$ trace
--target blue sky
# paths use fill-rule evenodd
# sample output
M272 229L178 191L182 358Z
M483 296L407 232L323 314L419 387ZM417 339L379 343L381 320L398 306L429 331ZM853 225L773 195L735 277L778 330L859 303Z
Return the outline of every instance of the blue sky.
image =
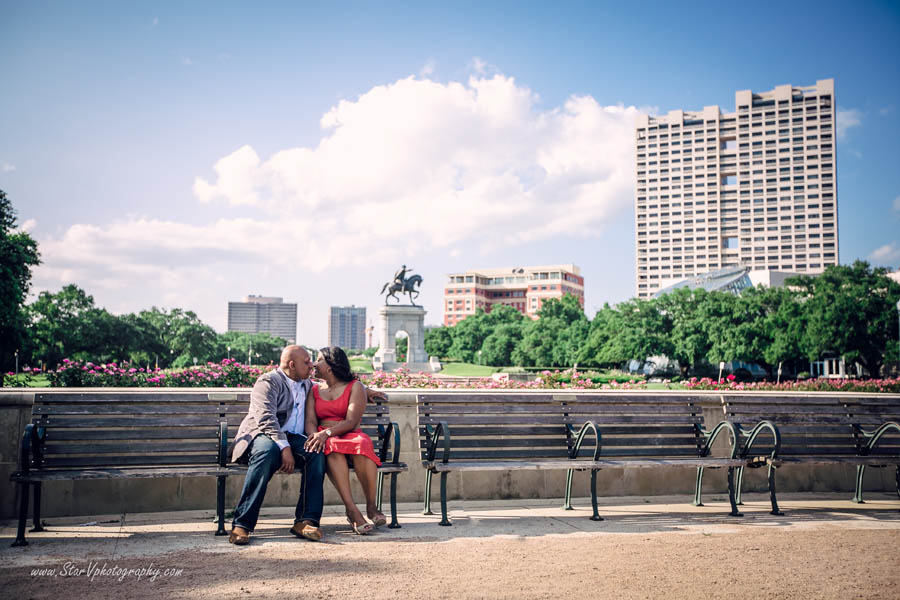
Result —
M45 264L35 271L34 292L75 282L114 312L132 312L152 305L191 308L218 330L225 329L226 303L248 294L278 295L300 303L300 340L311 345L325 344L327 307L339 303L378 307L378 290L403 261L423 275L426 323L440 323L443 274L470 268L575 262L585 274L588 316L604 303L628 299L634 292L633 172L630 124L635 113L714 105L731 112L736 90L764 91L781 84L807 85L833 76L838 106L838 183L840 259L844 264L860 258L895 268L900 264L900 8L896 2L757 4L728 9L721 3L528 3L342 3L341 7L292 3L0 2L0 7L0 186L12 199L21 223L40 242Z

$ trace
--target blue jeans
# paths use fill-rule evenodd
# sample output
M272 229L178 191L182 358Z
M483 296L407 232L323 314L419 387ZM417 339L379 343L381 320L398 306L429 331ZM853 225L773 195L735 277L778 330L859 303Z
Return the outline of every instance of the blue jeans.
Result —
M249 465L240 499L234 511L232 527L237 526L249 531L254 530L269 481L273 475L281 466L281 451L276 443L266 435L260 434L252 441L248 450L249 456ZM318 526L322 515L324 502L323 487L326 465L324 453L307 453L303 447L307 437L303 435L288 433L287 437L294 455L297 470L302 470L301 489L295 513L295 523L306 519Z

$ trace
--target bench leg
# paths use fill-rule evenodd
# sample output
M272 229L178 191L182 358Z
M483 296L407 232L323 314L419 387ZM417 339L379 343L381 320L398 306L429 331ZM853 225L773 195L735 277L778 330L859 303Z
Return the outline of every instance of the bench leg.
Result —
M224 518L225 508L224 510L225 499L226 477L217 477L217 530L215 534L217 536L222 536L227 534L224 524Z
M447 513L447 497L446 482L448 474L447 472L442 472L441 475L440 485L441 493L441 508L442 518L438 525L445 526L451 526L452 524L448 518Z
M735 496L735 467L729 467L727 471L728 491L731 508L730 516L741 517L744 515L738 511Z
M41 521L40 513L41 503L42 482L37 482L33 484L34 488L33 513L33 528L28 531L32 532L40 532L44 531Z
M384 473L379 471L377 474L376 489L376 508L380 513L382 510L382 501L383 487Z
M592 468L590 477L591 481L591 495L592 509L593 513L589 520L596 521L603 521L602 517L599 516L596 483L597 470Z
M395 472L391 474L390 489L391 522L387 527L391 529L402 528L397 519L397 506L396 499L397 479L398 473Z
M426 470L425 476L424 499L423 515L434 515L430 508L431 502L431 493L432 471Z
M19 519L16 539L11 546L14 547L26 546L28 543L25 538L25 533L28 508L29 492L31 483L18 483L20 492L19 513Z
M737 505L743 505L742 498L742 490L743 476L745 468L743 467L738 467L736 474L736 481L735 500Z
M856 503L864 503L863 496L863 481L865 469L865 465L858 465L856 473L856 480L854 494L852 501Z
M900 466L898 466L895 473L895 477L897 490L898 497L900 497Z
M571 493L574 470L572 469L567 470L566 480L565 497L563 509L566 510L573 510L573 507L571 503Z
M776 467L773 465L769 465L768 470L768 480L772 509L771 514L779 516L784 514L779 508L777 504L775 482L775 475Z
M694 499L691 505L700 507L704 506L701 499L702 486L702 482L704 467L700 465L697 469L695 485L695 492Z

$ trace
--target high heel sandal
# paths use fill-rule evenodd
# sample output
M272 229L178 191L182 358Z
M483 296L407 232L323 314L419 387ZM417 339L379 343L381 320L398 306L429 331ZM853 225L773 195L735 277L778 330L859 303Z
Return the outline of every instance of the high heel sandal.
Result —
M376 516L374 518L370 516L369 518L372 522L373 526L376 528L387 524L387 520L386 516L382 513L376 510L375 514Z
M373 531L374 527L371 523L365 522L361 525L359 525L352 520L348 515L347 520L351 526L354 532L358 535L368 535Z

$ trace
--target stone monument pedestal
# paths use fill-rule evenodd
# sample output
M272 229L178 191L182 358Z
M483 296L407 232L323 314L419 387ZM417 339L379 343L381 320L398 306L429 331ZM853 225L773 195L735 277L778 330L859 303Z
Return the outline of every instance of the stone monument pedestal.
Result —
M379 333L381 344L373 359L373 367L377 370L389 371L402 367L406 367L412 372L433 372L434 368L424 348L424 317L426 313L424 307L408 305L387 305L380 308L378 312L380 318ZM398 362L396 350L396 334L401 331L406 333L408 337L408 354L406 363Z

